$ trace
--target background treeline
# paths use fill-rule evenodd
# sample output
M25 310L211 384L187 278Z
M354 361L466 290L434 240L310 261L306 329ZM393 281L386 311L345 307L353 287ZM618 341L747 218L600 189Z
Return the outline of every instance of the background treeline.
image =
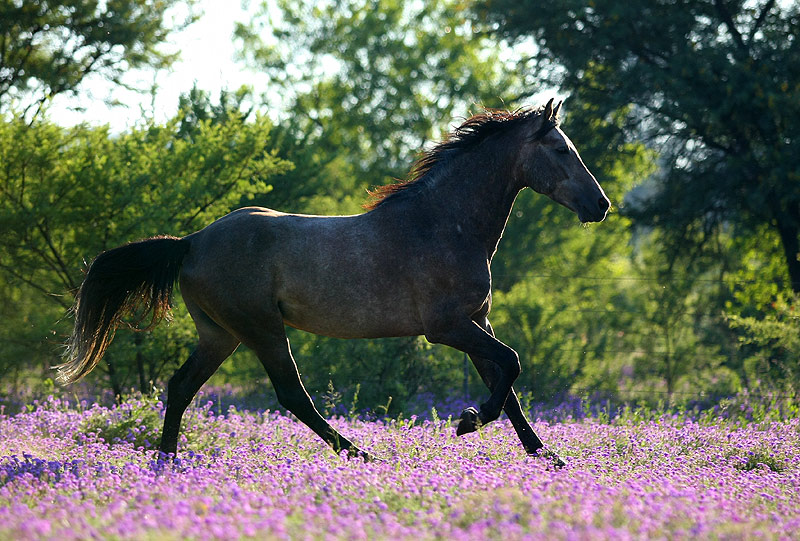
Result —
M539 400L570 392L609 392L635 400L728 393L762 387L794 393L800 381L800 42L800 6L793 2L717 0L472 1L282 0L262 7L235 31L242 65L270 75L269 87L233 89L214 97L198 88L187 89L169 122L144 121L122 132L106 126L59 126L48 117L47 105L57 94L77 94L89 75L117 81L126 70L163 68L175 60L159 47L177 29L193 21L180 0L0 2L0 382L8 389L49 378L71 324L68 311L86 263L104 249L154 234L184 235L201 228L233 208L254 204L286 211L327 214L360 212L367 188L404 177L418 151L482 106L512 108L566 95L564 127L615 204L605 223L583 228L569 211L527 190L519 197L493 266L494 306L491 318L498 335L520 353L524 369L518 386ZM467 392L483 393L475 372L465 375L462 354L415 338L362 341L337 340L289 331L295 356L311 393L358 394L359 405L399 407L422 392L440 397ZM120 330L103 363L89 378L116 393L163 383L194 346L194 329L179 299L172 322L146 334ZM254 388L267 379L250 353L241 348L212 381Z

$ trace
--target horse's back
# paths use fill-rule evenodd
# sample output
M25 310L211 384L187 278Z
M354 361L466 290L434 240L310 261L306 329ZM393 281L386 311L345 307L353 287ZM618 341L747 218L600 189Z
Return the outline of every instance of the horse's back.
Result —
M223 327L234 327L236 320L280 317L286 324L315 333L341 337L368 337L422 334L411 281L414 266L413 257L387 234L387 226L372 213L350 216L319 216L287 214L260 207L249 207L232 212L190 237L191 247L182 271L181 286L183 293Z

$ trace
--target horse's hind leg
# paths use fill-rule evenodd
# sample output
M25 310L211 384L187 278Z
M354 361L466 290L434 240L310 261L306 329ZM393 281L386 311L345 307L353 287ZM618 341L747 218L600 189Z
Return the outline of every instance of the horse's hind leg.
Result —
M374 458L360 450L351 442L339 433L320 415L303 385L289 346L282 323L272 332L261 335L255 340L245 339L245 344L254 350L268 374L276 393L279 403L315 432L338 453L342 450L346 450L350 456L360 456L367 460Z
M161 452L176 454L177 444L182 416L188 406L199 389L219 367L226 358L232 354L239 344L238 340L215 323L196 307L189 306L189 310L194 320L199 336L199 344L188 359L172 377L169 381L167 403L160 447Z

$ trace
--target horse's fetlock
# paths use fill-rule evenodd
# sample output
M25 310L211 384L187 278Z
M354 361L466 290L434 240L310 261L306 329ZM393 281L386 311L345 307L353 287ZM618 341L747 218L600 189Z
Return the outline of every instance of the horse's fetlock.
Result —
M481 405L480 410L478 417L479 425L484 425L492 422L498 419L502 411L502 408L497 408L489 407L489 403L484 403L486 404Z

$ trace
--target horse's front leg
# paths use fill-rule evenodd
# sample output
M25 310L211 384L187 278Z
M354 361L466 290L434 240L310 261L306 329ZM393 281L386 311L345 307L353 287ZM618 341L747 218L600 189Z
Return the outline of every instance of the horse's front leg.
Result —
M565 465L564 460L554 453L546 448L530 424L523 411L517 396L512 386L503 409L511 422L525 450L530 455L550 457L556 466L561 467ZM490 391L494 389L498 378L497 365L481 357L471 356L470 357L480 376ZM478 322L488 333L494 336L494 331L486 318Z
M438 321L426 328L425 336L431 343L442 343L462 351L473 357L484 359L494 365L496 376L490 397L479 409L469 408L463 411L457 431L459 435L475 431L481 426L498 418L511 391L512 384L520 372L520 365L517 353L511 348L498 340L490 333L471 319L465 318L460 320Z

